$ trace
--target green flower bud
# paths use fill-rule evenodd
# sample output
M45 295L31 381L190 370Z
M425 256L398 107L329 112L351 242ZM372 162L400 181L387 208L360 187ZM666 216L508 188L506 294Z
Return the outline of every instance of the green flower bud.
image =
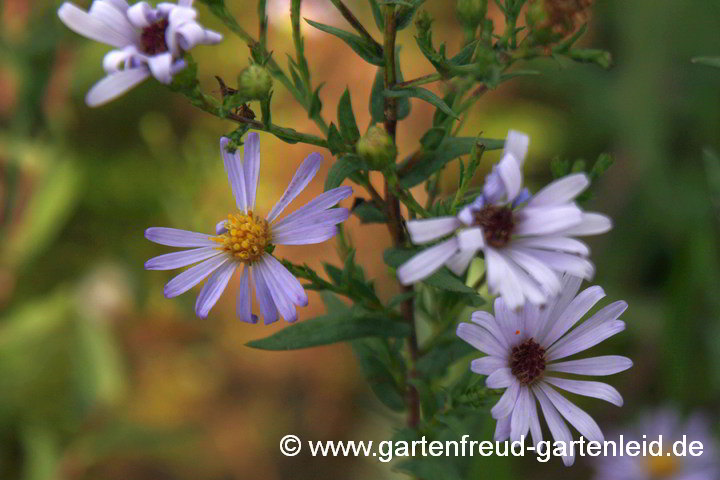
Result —
M422 37L426 35L429 31L431 27L433 21L430 15L427 11L423 10L417 14L415 21L415 25L418 31L419 36Z
M476 28L484 19L487 13L488 4L488 0L457 0L456 7L456 11L459 21L464 25L472 29Z
M371 126L358 142L356 146L356 152L367 161L370 168L377 170L381 170L394 162L397 155L397 148L393 140L383 127L375 126Z
M256 64L252 64L243 70L238 77L238 92L243 96L249 100L265 100L269 94L273 84L272 78L268 71L263 67Z

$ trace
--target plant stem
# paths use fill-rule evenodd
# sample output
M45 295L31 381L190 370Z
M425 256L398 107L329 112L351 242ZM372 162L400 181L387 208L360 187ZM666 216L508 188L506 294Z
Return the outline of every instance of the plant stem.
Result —
M406 403L408 411L407 416L407 425L411 428L417 428L420 420L420 408L418 391L410 381L418 377L416 366L418 355L418 348L414 312L414 302L411 297L401 303L401 312L404 319L411 328L411 333L408 339L409 369L407 376L407 381ZM396 26L395 5L385 5L384 55L385 59L384 78L384 89L391 89L396 83L395 45L397 30ZM401 247L405 242L405 235L399 200L395 195L386 175L385 180L385 196L387 204L388 224L394 247ZM396 136L397 114L397 99L385 96L384 103L385 129L394 141ZM401 286L402 292L406 293L411 291L413 287Z
M442 75L438 73L432 73L434 74L429 74L410 80L398 83L395 84L394 88L398 89L403 88L422 85L433 82L438 81L443 79Z
M362 36L371 42L379 51L382 47L372 36L355 16L348 7L344 4L342 0L331 0L331 1L351 26Z

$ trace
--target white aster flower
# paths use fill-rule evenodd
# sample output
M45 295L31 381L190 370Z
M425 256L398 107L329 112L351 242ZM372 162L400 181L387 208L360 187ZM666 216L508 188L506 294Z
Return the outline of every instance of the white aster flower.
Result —
M594 265L588 260L589 250L588 245L572 237L605 233L611 228L611 219L601 214L583 212L573 200L589 186L589 178L584 174L572 174L553 182L532 196L522 186L522 163L527 152L529 140L526 135L510 130L502 158L486 179L482 194L471 204L462 209L456 217L442 217L408 221L407 226L412 241L416 244L432 242L451 233L455 235L417 254L398 269L397 274L401 283L409 285L429 276L444 265L458 275L462 275L479 251L483 252L486 264L488 286L492 294L501 294L509 308L519 308L527 300L539 306L560 292L562 272L589 279L594 275Z
M165 285L164 294L169 299L185 292L213 273L197 297L195 310L198 317L205 318L226 287L236 268L243 267L237 299L237 315L243 321L255 323L258 319L251 311L250 285L253 284L260 311L266 324L276 321L279 313L289 323L297 319L296 306L307 306L308 298L301 284L283 265L268 252L275 245L303 245L321 243L337 234L337 225L349 217L349 209L332 207L353 193L350 187L342 186L323 193L299 209L279 220L278 216L315 176L324 158L318 153L312 153L302 163L282 196L264 219L254 214L255 202L260 165L259 137L255 132L247 135L242 162L239 152L230 153L226 150L230 139L222 138L220 143L225 167L236 202L238 211L217 224L215 235L159 227L149 228L144 232L147 239L162 245L194 248L152 258L145 263L145 268L151 270L165 270L179 268L198 263L177 276Z
M596 475L593 480L720 480L720 452L708 426L713 424L703 414L695 414L685 421L675 409L665 407L643 415L635 427L627 431L620 432L623 436L623 443L627 445L630 441L644 442L657 442L662 435L662 450L658 451L658 445L653 446L653 452L662 455L616 456L600 457L595 460ZM675 442L682 441L684 436L687 448L693 442L700 442L703 446L701 455L695 456L687 454L682 457L676 456L672 449ZM615 435L613 439L619 445L619 435Z
M589 441L603 441L603 434L595 421L585 412L564 397L557 389L580 395L602 399L621 407L624 401L616 389L605 383L564 378L555 374L573 374L599 376L615 374L632 367L632 360L621 356L604 356L581 359L565 360L566 358L588 349L625 329L625 323L617 318L628 308L624 301L617 301L599 310L587 320L578 325L579 320L605 295L601 287L592 286L577 294L581 282L580 278L567 275L562 279L562 293L542 309L530 303L518 310L509 309L502 298L496 299L494 305L495 317L486 311L475 311L471 317L473 324L461 323L456 331L458 336L488 356L471 361L471 371L488 376L485 383L489 388L506 390L490 413L497 421L495 439L517 441L529 431L536 446L543 440L536 401L540 404L546 422L555 441L565 442L569 452L562 460L569 466L575 461L569 446L573 436L565 421L569 423Z
M116 98L152 75L163 84L171 83L173 75L186 67L182 54L200 44L215 44L222 40L221 34L204 28L195 21L198 12L192 7L192 0L179 0L177 4L162 2L154 9L146 2L140 2L131 6L124 0L94 0L88 12L66 1L58 10L58 17L73 31L88 38L117 48L105 54L103 65L107 76L94 85L86 95L86 103L93 108Z

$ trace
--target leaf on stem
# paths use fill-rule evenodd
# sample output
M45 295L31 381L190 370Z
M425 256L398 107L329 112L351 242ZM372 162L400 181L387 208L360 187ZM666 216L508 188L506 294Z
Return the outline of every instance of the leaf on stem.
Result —
M382 49L375 45L365 38L359 36L344 30L307 19L305 19L308 24L322 31L335 36L341 39L361 57L368 62L374 65L380 66L384 65L384 61Z

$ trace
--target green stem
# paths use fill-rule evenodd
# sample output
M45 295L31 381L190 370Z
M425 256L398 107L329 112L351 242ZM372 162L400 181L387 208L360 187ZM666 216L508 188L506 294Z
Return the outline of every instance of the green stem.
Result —
M422 85L438 81L443 79L443 76L439 73L435 73L422 76L415 79L402 82L395 84L394 88L398 89L403 88Z
M365 38L379 50L383 47L377 42L347 6L344 4L342 0L330 0L348 22L359 34Z

